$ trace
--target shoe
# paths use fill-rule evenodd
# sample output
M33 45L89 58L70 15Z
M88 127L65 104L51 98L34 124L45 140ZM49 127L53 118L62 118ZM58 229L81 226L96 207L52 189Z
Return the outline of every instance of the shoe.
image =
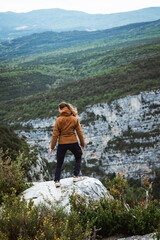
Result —
M56 188L60 187L60 181L55 181L55 184Z
M78 176L74 176L73 178L73 182L76 182L84 180L84 177Z

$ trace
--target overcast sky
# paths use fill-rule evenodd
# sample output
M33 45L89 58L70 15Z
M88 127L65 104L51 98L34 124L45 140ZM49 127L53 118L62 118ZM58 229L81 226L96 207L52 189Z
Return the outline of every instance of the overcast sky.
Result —
M77 10L89 13L113 13L129 11L150 7L160 7L160 0L0 0L0 12L12 11L15 12L27 12L33 10L41 9L58 8L70 10Z

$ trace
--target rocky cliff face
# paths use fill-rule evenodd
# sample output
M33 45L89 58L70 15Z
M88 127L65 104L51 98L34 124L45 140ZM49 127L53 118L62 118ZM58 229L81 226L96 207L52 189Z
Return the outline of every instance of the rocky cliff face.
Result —
M92 106L88 106L85 111L79 117L84 133L86 144L85 154L82 165L82 173L89 176L102 178L106 174L115 172L123 174L123 175L136 178L144 175L153 176L155 168L160 168L160 90L157 91L143 92L135 96L129 96L112 102L110 105L106 103L99 104ZM23 123L23 126L29 126L29 130L19 132L20 135L25 135L28 142L32 145L36 145L40 151L41 156L47 159L50 163L55 161L55 153L50 157L49 151L52 132L56 117L42 120L38 119ZM73 156L67 154L66 159L66 166L63 172L63 176L71 176ZM55 164L51 164L54 168Z

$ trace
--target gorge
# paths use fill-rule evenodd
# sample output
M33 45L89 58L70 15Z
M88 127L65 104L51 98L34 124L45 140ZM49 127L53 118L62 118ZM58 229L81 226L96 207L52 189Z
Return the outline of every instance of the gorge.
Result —
M127 177L138 178L144 176L154 177L154 172L156 168L160 168L160 139L159 135L160 117L160 90L155 90L147 92L141 92L140 94L119 99L114 101L110 104L104 103L88 106L84 112L79 115L79 119L83 129L86 145L82 165L82 174L91 177L96 177L102 180L108 173L119 173ZM56 117L46 119L38 119L20 123L28 130L18 131L20 136L25 136L28 143L36 146L39 150L41 158L46 159L46 163L48 162L52 179L53 177L56 161L56 150L52 156L49 153L50 144L52 132ZM67 153L62 174L62 177L67 177L72 176L72 171L74 159L73 156ZM38 159L38 168L39 170L42 163Z

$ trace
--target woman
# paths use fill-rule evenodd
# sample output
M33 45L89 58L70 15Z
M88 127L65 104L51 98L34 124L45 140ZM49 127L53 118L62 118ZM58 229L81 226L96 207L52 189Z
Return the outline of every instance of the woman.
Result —
M80 177L78 177L80 171L81 165L82 150L81 149L78 143L77 136L76 138L75 130L76 130L78 137L80 141L80 144L83 149L85 148L84 136L83 135L82 129L77 117L77 113L76 109L74 109L72 105L63 102L59 104L59 109L60 115L57 119L53 130L51 145L50 153L52 154L52 152L53 152L58 139L57 157L57 161L55 175L55 179L54 179L56 187L60 187L60 178L62 165L64 161L65 153L66 155L67 150L69 150L74 154L75 158L74 176L73 179L75 182L80 180Z

